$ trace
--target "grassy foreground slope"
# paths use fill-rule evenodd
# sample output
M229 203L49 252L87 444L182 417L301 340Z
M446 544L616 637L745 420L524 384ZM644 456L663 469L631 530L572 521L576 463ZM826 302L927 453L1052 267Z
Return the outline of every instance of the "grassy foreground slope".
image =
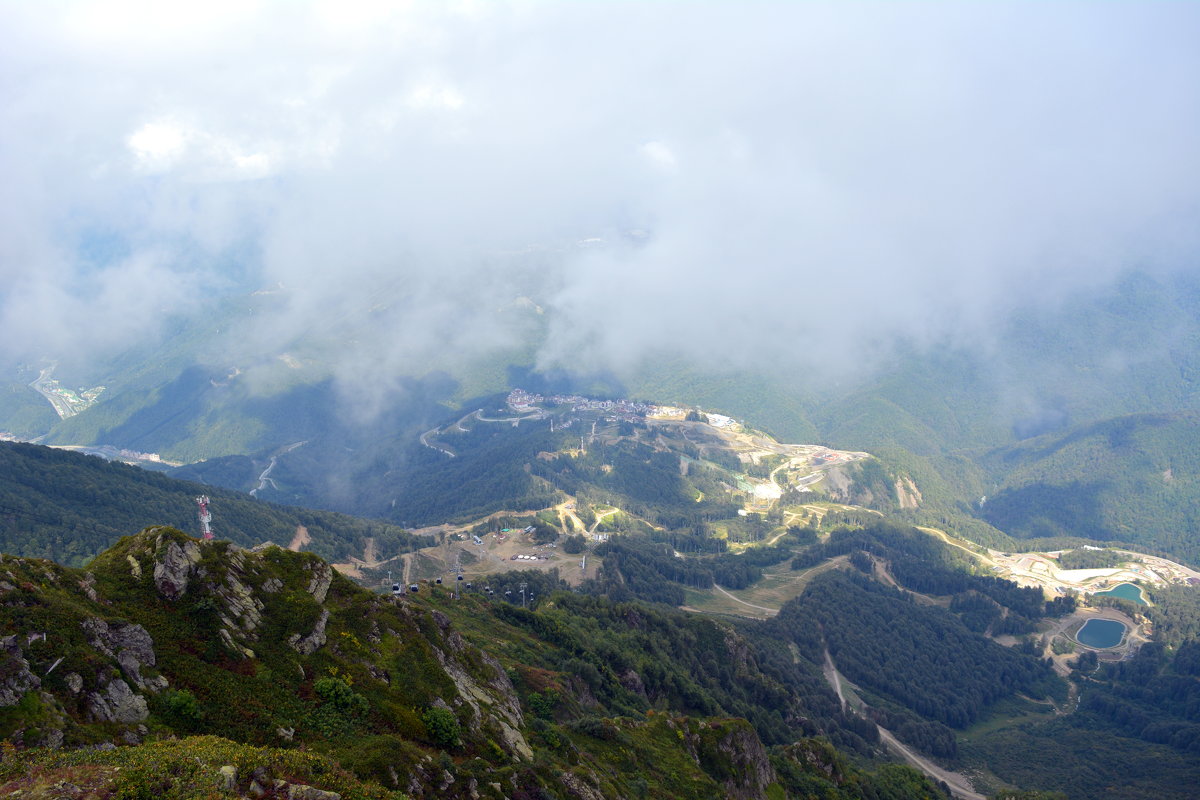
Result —
M87 797L154 797L163 800L187 800L216 797L242 797L251 793L271 791L283 795L307 796L313 800L330 800L337 795L348 800L381 800L405 797L402 793L359 779L328 757L293 749L261 748L213 736L196 736L104 750L68 750L42 749L13 754L0 763L0 793L36 800Z
M0 774L8 790L76 778L129 797L255 794L252 779L278 793L276 779L354 797L397 795L462 798L543 797L937 798L943 793L908 767L891 765L866 773L813 734L853 735L835 726L821 730L815 713L836 703L815 675L796 673L787 652L767 666L733 627L703 618L595 598L554 594L533 611L470 594L457 601L436 586L399 599L372 594L342 578L317 556L274 548L247 552L224 542L199 542L169 528L153 528L121 540L82 571L9 555L0 560L0 737L9 743ZM126 753L53 753L36 749L112 744L131 745ZM209 738L163 742L167 737L221 735L237 745ZM222 766L236 769L230 784L222 784ZM304 747L321 758L294 753Z

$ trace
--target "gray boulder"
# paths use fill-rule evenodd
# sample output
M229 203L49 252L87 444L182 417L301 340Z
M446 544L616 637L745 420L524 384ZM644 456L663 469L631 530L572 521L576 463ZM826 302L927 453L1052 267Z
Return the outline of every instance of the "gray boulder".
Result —
M329 618L329 611L323 608L313 630L307 635L293 634L289 639L289 645L302 655L310 655L327 642L325 628Z
M145 698L135 693L123 679L113 679L107 686L103 692L89 692L86 702L89 715L99 721L117 722L130 724L144 721L150 715Z
M29 670L29 663L23 656L15 634L0 638L0 707L16 705L27 692L40 686L41 680Z
M177 600L186 592L193 567L199 562L201 557L200 550L195 542L189 541L182 545L174 540L165 542L160 534L155 560L154 579L156 588L161 595L170 600Z

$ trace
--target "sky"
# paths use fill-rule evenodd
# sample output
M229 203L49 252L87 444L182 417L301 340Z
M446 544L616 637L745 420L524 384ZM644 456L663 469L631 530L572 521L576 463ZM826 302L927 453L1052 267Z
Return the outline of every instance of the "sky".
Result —
M892 343L989 342L1011 310L1030 303L1048 306L1109 283L1126 270L1195 271L1200 263L1200 5L1187 3L428 2L31 2L0 0L0 354L27 360L113 354L230 293L282 287L274 304L221 346L231 359L273 358L303 336L324 341L334 361L401 374L442 355L483 355L515 344L524 330L502 311L524 296L536 303L548 334L535 357L541 367L631 368L652 353L680 353L706 366L791 370L886 361ZM369 315L370 336L355 329Z

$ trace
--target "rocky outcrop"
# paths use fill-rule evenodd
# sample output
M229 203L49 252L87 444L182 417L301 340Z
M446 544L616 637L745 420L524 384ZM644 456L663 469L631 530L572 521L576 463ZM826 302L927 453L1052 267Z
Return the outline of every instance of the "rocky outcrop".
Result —
M484 652L480 654L483 661L494 673L487 685L490 692L470 675L458 660L447 655L437 647L431 647L432 651L446 674L453 682L459 694L458 702L465 702L472 710L472 727L477 730L481 727L485 710L491 712L491 722L495 724L502 745L507 752L519 758L532 759L532 750L519 729L523 723L523 717L515 690L507 674L499 662Z
M563 786L569 793L571 797L581 800L605 800L603 794L581 777L571 772L563 772L559 778Z
M340 794L319 789L309 785L288 782L280 780L276 782L276 791L285 794L289 800L341 800Z
M901 509L914 509L918 508L923 500L923 496L911 478L907 476L902 476L895 479L895 491Z
M95 589L96 581L95 575L89 572L85 574L84 578L78 582L79 587L92 602L97 603L104 602Z
M88 617L81 624L90 645L111 658L117 658L119 653L125 652L138 665L154 666L156 662L152 639L147 631L140 625L128 623L115 623L111 625L98 617Z
M86 704L89 716L96 721L125 723L130 724L144 721L150 715L145 698L135 693L124 680L118 678L110 681L102 691L91 692L87 695Z
M507 753L518 758L532 759L532 750L520 730L524 722L520 702L510 678L500 662L483 650L475 653L490 674L480 679L471 675L461 662L458 656L465 653L469 646L458 632L452 629L449 617L435 610L431 616L441 633L447 651L431 645L432 652L447 675L453 681L459 696L453 700L453 705L460 706L465 703L471 710L470 727L476 732L483 728L485 720Z
M40 679L30 671L28 661L24 658L16 634L0 638L0 707L16 705L28 691L38 688L41 684Z
M763 744L754 730L748 724L743 723L723 737L717 744L717 750L727 758L732 774L723 783L727 798L738 798L744 800L755 800L765 797L766 787L775 781L776 777Z
M711 721L682 718L668 721L669 726L674 729L693 760L712 778L722 785L724 797L740 800L763 800L766 796L766 788L777 779L765 748L752 726L743 719L728 719Z
M753 665L748 642L732 630L726 629L725 633L724 642L728 655L729 662L737 673L750 671Z
M170 600L177 600L188 591L206 591L217 601L217 610L222 626L218 634L225 647L247 659L256 655L249 645L256 641L265 605L255 594L250 576L261 568L261 555L222 543L199 542L187 538L175 531L162 530L156 537L154 547L154 583L159 594ZM306 567L314 572L310 590L319 592L323 597L332 579L331 569L322 562L325 574L311 566ZM210 575L200 564L203 554L216 547L221 558L220 566ZM278 591L284 585L276 578L269 578L267 591ZM130 554L131 564L137 564L137 560Z
M619 677L620 682L623 687L633 693L645 698L646 694L644 684L639 674L631 668L622 673Z
M242 579L246 572L245 559L241 551L235 551L230 557L223 579L211 588L220 601L221 637L230 649L240 652L246 657L254 657L253 650L235 641L235 637L245 640L255 640L265 606Z
M108 623L98 617L91 617L84 620L81 625L92 647L118 662L124 674L140 688L148 688L155 692L167 686L165 678L157 677L147 680L141 674L142 667L155 667L156 661L153 642L148 632L140 625L128 623Z
M313 563L310 567L312 574L307 590L319 604L324 604L328 591L332 582L333 571L330 565L323 561Z
M815 739L805 739L786 746L780 754L800 764L805 771L811 772L839 786L843 785L847 779L844 765L836 750L828 742Z
M153 574L155 586L160 595L169 600L178 600L187 590L190 578L201 557L200 549L195 541L188 540L182 544L174 538L168 538L166 534L159 534L156 541L155 564Z
M326 627L329 617L329 611L323 608L312 632L307 635L292 634L287 643L302 655L310 655L326 643Z

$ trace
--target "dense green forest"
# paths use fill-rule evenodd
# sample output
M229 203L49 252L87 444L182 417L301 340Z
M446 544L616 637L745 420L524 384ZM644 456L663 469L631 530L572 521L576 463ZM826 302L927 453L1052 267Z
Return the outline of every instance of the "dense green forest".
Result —
M907 526L878 520L863 528L837 528L820 544L800 530L780 547L763 549L763 562L791 556L797 569L806 569L838 556L847 556L868 575L842 570L819 575L770 622L741 622L738 627L753 645L756 662L770 675L798 654L810 677L821 667L826 647L841 672L869 695L869 717L922 751L960 765L978 762L1012 783L1058 789L1070 797L1133 797L1160 779L1163 797L1182 797L1200 770L1187 760L1196 744L1197 647L1190 639L1200 633L1199 593L1189 587L1166 587L1154 592L1155 605L1145 610L1156 622L1157 637L1172 647L1149 646L1133 661L1106 667L1084 657L1075 676L1082 697L1069 731L1094 728L1099 753L1109 753L1126 740L1134 750L1162 748L1166 769L1159 779L1150 771L1132 770L1128 788L1115 790L1106 764L1097 763L1089 779L1071 769L1072 781L1037 782L1033 772L1016 765L1003 747L1033 748L1043 735L1074 742L1073 758L1087 764L1098 759L1074 733L1064 734L1051 715L1037 717L1020 734L1004 723L1006 706L1024 697L1064 705L1067 687L1039 657L1041 648L1033 631L1040 620L1073 612L1076 602L1069 596L1047 602L1039 591L988 575L970 573L971 559L934 537ZM673 604L683 603L683 588L711 586L716 563L742 557L729 554L678 558L667 543L654 543L649 537L627 536L605 546L605 568L585 590L618 599L635 597ZM864 742L875 741L859 717L843 724ZM878 563L901 587L887 586L871 578ZM1018 646L1002 647L983 634L1020 636ZM1061 740L1044 745L1063 757ZM838 741L853 752L854 737ZM931 605L927 595L942 599L943 605ZM974 735L977 723L988 733Z
M745 588L761 578L762 568L787 561L791 557L796 545L815 537L810 529L796 529L796 533L788 533L772 546L753 548L740 553L720 553L713 555L698 555L682 558L673 554L678 550L671 544L655 540L654 536L637 535L614 538L596 547L594 553L604 559L597 578L589 585L589 591L621 599L636 598L678 606L684 603L684 588L707 589L717 584L733 590Z
M1076 670L1070 678L1078 685L1078 707L1068 716L1029 724L998 727L970 740L959 750L964 761L984 760L997 775L1020 784L1038 774L1041 786L1066 792L1071 797L1104 796L1131 800L1147 796L1184 799L1193 796L1200 774L1200 640L1181 637L1181 627L1156 627L1157 641L1143 646L1132 658L1116 663L1098 663L1094 655L1086 652L1076 658ZM1150 609L1153 619L1188 617L1191 637L1197 635L1197 591L1192 588L1177 587L1155 594L1160 605Z
M833 572L817 577L801 596L785 605L776 619L777 630L810 653L827 645L840 670L851 680L894 701L928 719L961 729L978 719L991 703L1018 692L1040 697L1055 691L1055 678L1047 665L1018 651L995 644L967 628L955 614L938 607L919 604L904 593L853 573Z
M555 449L561 437L546 429L518 430L506 425L479 425L454 439L455 457L416 444L410 445L396 461L382 463L388 468L377 478L366 476L361 491L367 496L376 495L389 506L379 509L391 519L419 525L440 522L448 519L464 521L502 510L523 511L543 508L561 501L562 497L553 486L538 480L526 466L536 461L538 452Z
M0 432L5 432L20 437L33 437L46 430L58 419L51 405L39 393L24 382L7 383L0 381ZM24 372L23 378L37 378L36 373Z
M972 559L960 550L909 526L882 521L875 521L862 528L836 528L825 541L801 551L793 560L793 569L809 568L835 556L851 554L857 551L873 554L885 561L892 576L900 585L915 592L951 597L951 610L962 613L973 629L981 631L989 628L993 634L1024 634L1032 631L1035 622L1045 616L1060 616L1074 610L1075 603L1072 597L1061 597L1046 603L1040 589L1019 586L1011 581L990 575L973 574L975 565Z
M1200 523L1200 415L1188 413L1139 415L1110 420L1076 429L1065 435L1048 435L990 453L986 463L1004 487L989 498L981 511L987 521L1014 536L1025 538L1075 536L1102 542L1117 542L1168 553L1192 563L1200 563L1200 543L1194 534Z
M285 546L294 538L298 526L305 526L312 541L305 548L334 560L362 553L367 537L373 537L380 552L401 552L425 545L423 541L388 523L266 503L237 492L174 479L161 474L91 456L35 445L0 442L0 549L7 553L51 559L63 564L81 565L130 531L154 524L169 524L198 534L195 497L207 493L217 537L248 547L270 540Z
M1061 568L1066 570L1079 569L1094 569L1115 567L1129 560L1129 556L1109 549L1087 549L1081 548L1063 553L1059 556L1058 561Z

